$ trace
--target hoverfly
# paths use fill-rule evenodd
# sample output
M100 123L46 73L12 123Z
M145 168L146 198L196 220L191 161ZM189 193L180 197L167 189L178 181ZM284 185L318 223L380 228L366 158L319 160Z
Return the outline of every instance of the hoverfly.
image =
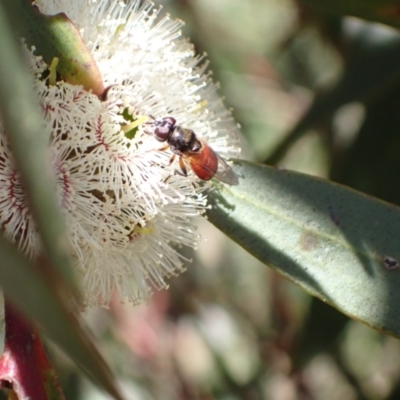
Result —
M152 117L155 121L151 123L154 127L153 131L151 132L156 139L161 142L166 142L173 153L172 162L177 155L179 158L179 163L182 175L187 177L186 161L198 178L206 181L215 178L226 184L235 185L239 183L238 177L233 170L224 159L215 152L204 140L198 139L194 131L190 129L184 128L176 123L176 119L172 117L166 117L158 119Z

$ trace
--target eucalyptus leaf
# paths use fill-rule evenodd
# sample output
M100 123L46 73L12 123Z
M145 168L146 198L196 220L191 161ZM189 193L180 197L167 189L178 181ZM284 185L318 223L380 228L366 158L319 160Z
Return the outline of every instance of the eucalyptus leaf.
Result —
M87 48L78 30L64 13L60 13L55 15L44 15L38 9L33 6L31 0L14 0L10 7L16 20L14 26L17 26L19 35L24 38L29 48L33 46L36 48L36 54L40 55L49 66L52 63L54 58L58 58L57 71L65 82L77 85L82 85L87 91L92 90L94 94L101 95L105 90L101 74L91 54Z
M84 369L89 376L116 398L122 398L118 393L108 368L87 333L81 328L77 319L69 312L61 294L65 291L76 293L66 244L67 240L62 215L58 207L53 174L50 165L47 151L48 139L41 116L40 109L33 91L32 78L25 65L18 42L6 17L6 2L0 2L0 47L7 56L2 58L0 65L0 106L2 117L19 170L24 180L33 213L42 237L47 256L50 261L38 268L34 268L17 250L0 235L0 283L6 294L25 314L40 324L57 344L79 365Z
M39 105L33 90L32 78L24 62L19 45L15 36L13 36L12 27L6 16L6 7L0 2L0 47L7 56L2 58L0 65L0 107L2 114L2 122L8 136L18 169L22 176L34 216L42 237L44 246L48 256L59 273L65 277L73 288L74 283L73 276L68 255L66 231L62 215L59 209L56 195L54 173L51 168L48 147L49 135L45 128Z
M87 375L117 399L123 399L114 385L114 379L107 365L94 345L92 340L81 326L76 316L69 311L63 299L58 286L54 281L54 277L44 276L48 272L47 266L43 269L43 259L40 268L35 267L28 262L17 249L0 236L0 253L1 257L0 268L0 282L5 293L25 314L38 323L46 332L65 352L71 359L85 371Z
M332 182L290 171L244 162L236 162L235 172L241 177L239 186L222 188L210 194L213 206L208 215L210 221L258 259L274 268L312 294L327 302L344 313L372 327L400 337L400 208Z

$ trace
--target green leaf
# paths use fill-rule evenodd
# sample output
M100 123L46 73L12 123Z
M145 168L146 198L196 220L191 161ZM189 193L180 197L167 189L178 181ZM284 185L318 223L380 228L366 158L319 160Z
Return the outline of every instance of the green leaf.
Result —
M2 120L6 129L17 164L23 178L33 212L50 262L35 269L16 249L0 235L0 283L6 294L24 313L40 324L57 344L94 380L116 398L120 398L107 367L87 334L80 326L78 320L69 312L61 295L64 290L74 294L72 272L68 256L67 240L62 215L58 207L53 174L49 164L47 149L48 145L48 136L44 130L40 111L32 86L32 78L27 70L16 39L12 34L11 26L6 17L6 2L0 2L0 47L5 55L0 64L0 101Z
M110 371L91 339L81 326L79 320L71 313L63 300L60 289L61 285L54 282L54 276L49 275L49 267L45 265L35 267L28 262L15 247L8 243L0 235L0 252L1 256L0 267L0 282L5 293L18 307L25 314L38 323L49 335L66 353L71 359L85 371L87 375L117 399L123 399L114 385L114 380Z
M302 2L309 4L317 9L321 9L325 11L329 11L336 14L351 15L373 21L379 22L399 28L400 26L400 6L397 0L354 0L350 1L346 0L302 0Z
M47 254L59 273L69 280L71 287L74 283L66 243L68 243L63 218L58 206L58 199L56 195L54 175L50 165L48 150L49 133L43 128L44 124L37 99L33 91L32 77L25 65L19 46L11 33L12 29L9 22L6 18L4 3L0 3L0 47L8 57L3 57L0 66L0 108L2 112L4 126L8 136L18 169L22 176L36 222L40 231Z
M42 56L45 62L50 65L54 58L58 58L57 71L65 81L72 84L81 85L87 90L92 90L93 94L101 95L104 91L104 86L100 72L91 54L86 47L79 32L67 16L63 13L51 16L44 15L33 7L30 0L14 0L13 5L14 12L20 20L21 27L20 31L20 35L24 37L28 47L32 46L36 47L36 54Z
M298 173L245 162L237 162L235 170L241 178L238 187L224 187L210 194L213 206L208 215L211 222L261 261L271 266L312 294L322 299L346 314L380 330L400 337L400 272L399 268L400 252L400 210L395 206L331 182Z

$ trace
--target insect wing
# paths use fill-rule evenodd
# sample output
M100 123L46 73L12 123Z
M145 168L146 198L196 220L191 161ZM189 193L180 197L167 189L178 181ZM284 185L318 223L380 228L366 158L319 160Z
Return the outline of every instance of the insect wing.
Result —
M231 185L237 185L239 184L239 180L237 175L236 174L227 162L220 156L216 152L218 159L218 168L216 173L213 177L224 183Z

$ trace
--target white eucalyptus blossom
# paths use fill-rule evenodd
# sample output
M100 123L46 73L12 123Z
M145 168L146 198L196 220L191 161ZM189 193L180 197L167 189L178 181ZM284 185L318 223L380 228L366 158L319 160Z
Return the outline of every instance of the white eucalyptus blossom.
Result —
M217 93L217 89L206 70L208 64L194 54L192 45L181 38L180 30L182 23L167 16L162 17L149 1L133 1L128 2L83 0L37 0L36 4L42 13L52 15L63 11L79 30L102 75L106 87L112 85L105 101L79 87L61 81L51 86L48 81L48 67L36 51L29 49L30 67L35 76L35 88L42 106L49 134L49 145L57 181L59 200L66 219L71 249L87 305L107 305L114 290L124 299L135 303L148 297L153 288L166 288L166 279L183 271L183 258L179 252L180 245L195 247L201 239L196 231L196 221L207 207L207 190L211 183L200 181L191 171L186 178L175 173L179 167L176 161L169 165L172 153L151 135L145 134L150 125L142 124L126 134L123 127L144 116L173 116L181 125L194 130L199 138L206 140L215 151L227 158L238 156L237 129ZM40 250L40 243L19 176L9 151L5 131L0 127L0 223L6 236L17 243L21 250L33 258Z

